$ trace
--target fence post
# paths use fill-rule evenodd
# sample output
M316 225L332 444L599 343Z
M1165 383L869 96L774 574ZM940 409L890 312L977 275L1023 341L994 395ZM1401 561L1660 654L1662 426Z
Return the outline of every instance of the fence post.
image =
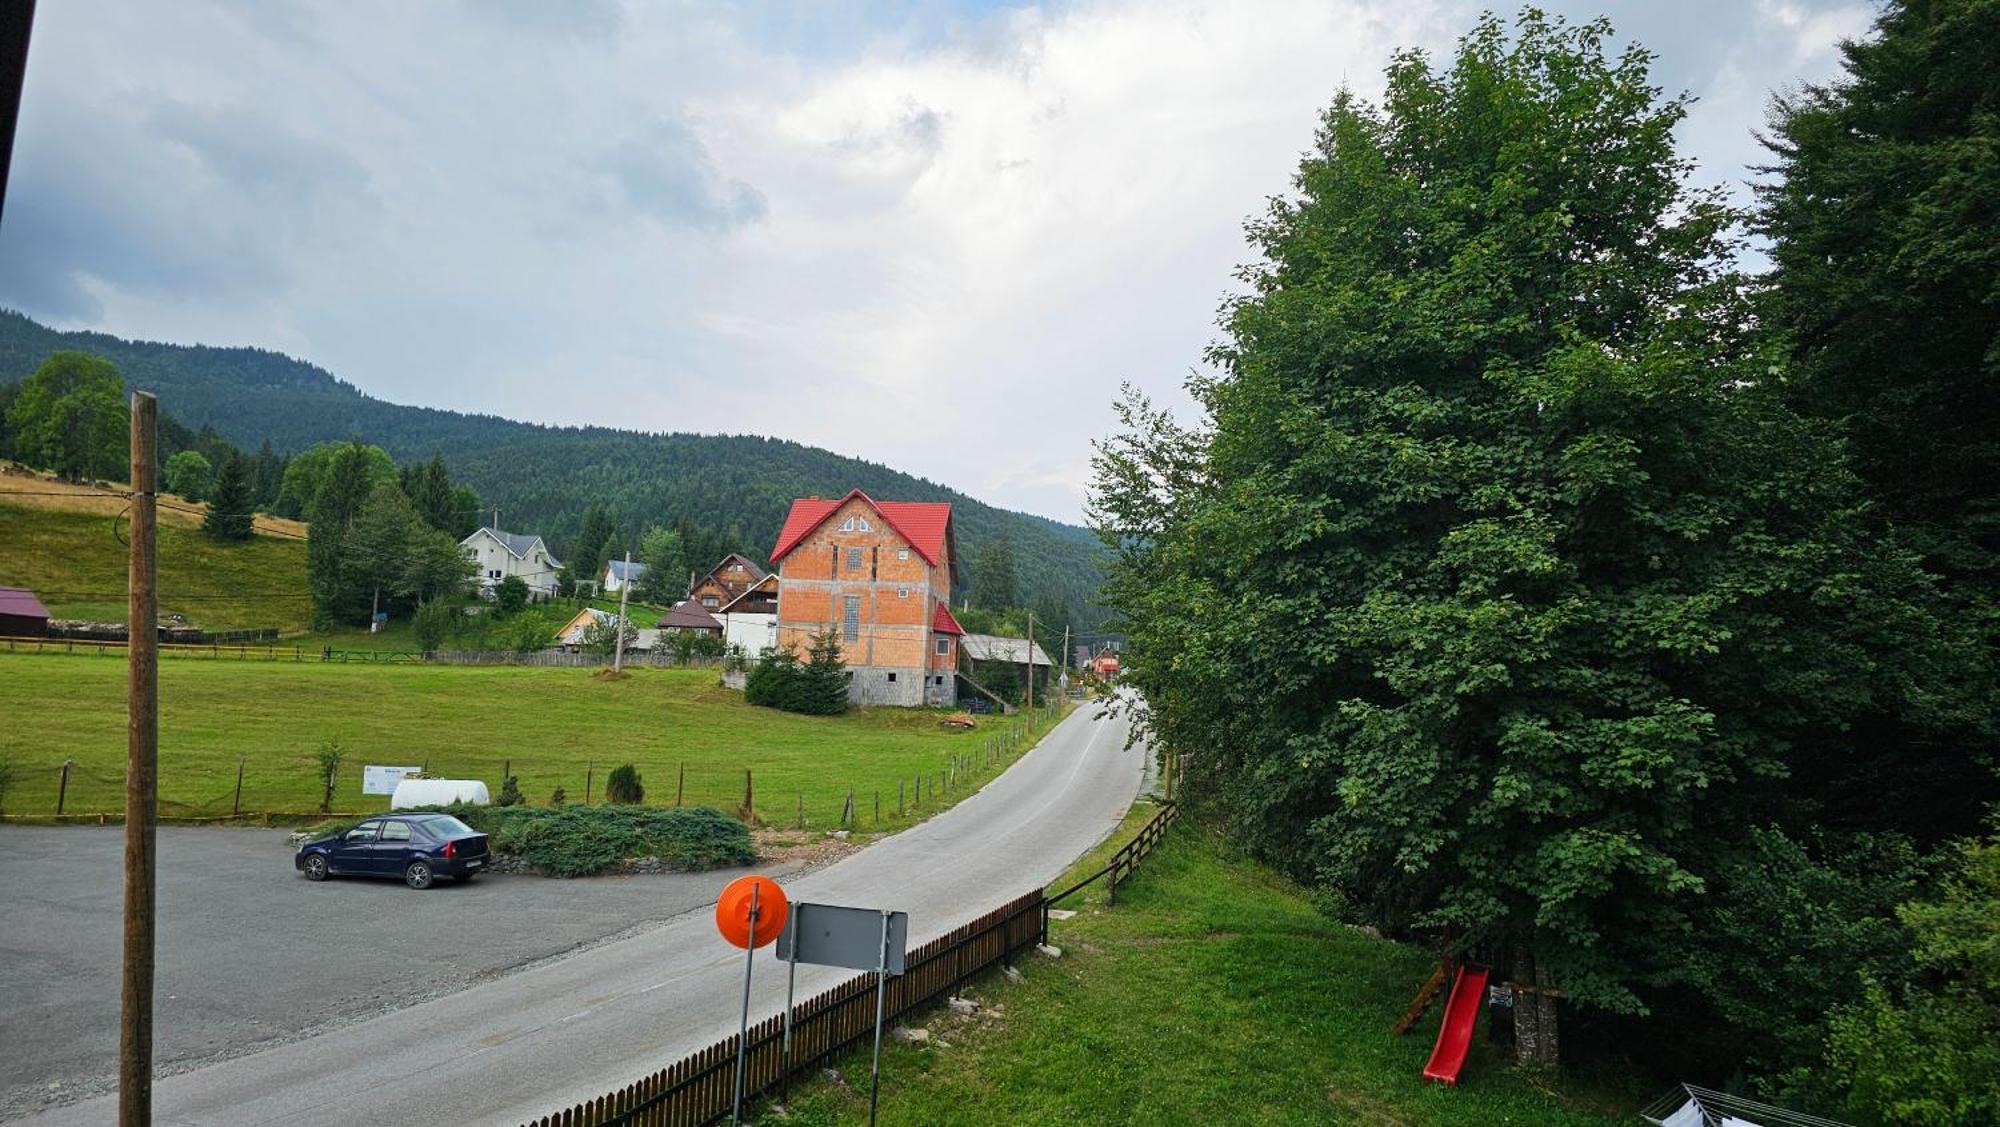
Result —
M796 828L801 830L805 827L805 822L803 806L803 792L799 793L797 805Z
M879 825L881 818L881 793L878 787L874 792L874 803L872 824Z
M754 784L752 770L746 767L745 774L745 791L741 814L746 825L754 822Z
M589 805L591 801L592 787L594 780L594 764L587 764L586 789L585 805Z
M898 817L903 816L905 805L905 783L899 779L898 787L896 812Z
M66 759L62 765L56 814L59 818L64 812L67 785L73 764L73 759Z
M681 807L683 801L685 777L685 761L679 761L675 807Z
M245 759L240 757L238 770L236 779L235 792L232 809L232 817L240 816L240 806Z
M848 790L842 821L842 825L851 825L855 822L854 801L854 790L851 785Z

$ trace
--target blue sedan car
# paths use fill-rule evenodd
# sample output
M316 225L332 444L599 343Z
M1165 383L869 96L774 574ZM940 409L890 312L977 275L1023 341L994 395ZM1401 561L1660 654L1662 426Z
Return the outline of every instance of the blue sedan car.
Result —
M489 860L488 838L451 815L439 813L387 814L368 819L337 835L303 844L295 855L295 868L315 882L332 875L357 875L401 878L410 888L428 889L438 876L450 876L466 882L485 869Z

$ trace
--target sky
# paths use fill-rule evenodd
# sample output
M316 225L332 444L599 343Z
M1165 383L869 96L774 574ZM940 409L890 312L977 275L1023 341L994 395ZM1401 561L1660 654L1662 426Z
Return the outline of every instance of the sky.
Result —
M67 0L39 5L0 241L0 303L60 327L182 343L265 346L314 362L380 399L543 422L784 437L912 472L1000 505L1074 522L1083 516L1092 440L1108 434L1121 381L1182 409L1237 266L1252 259L1241 225L1287 187L1321 112L1343 86L1374 97L1391 50L1447 51L1485 6L1436 0L1093 0L1035 5L935 2L620 3L616 0L345 0L334 2ZM1699 98L1680 135L1705 180L1742 189L1771 91L1837 74L1839 40L1867 33L1874 6L1840 0L1550 0L1544 9L1578 20L1601 14L1657 54L1657 84Z

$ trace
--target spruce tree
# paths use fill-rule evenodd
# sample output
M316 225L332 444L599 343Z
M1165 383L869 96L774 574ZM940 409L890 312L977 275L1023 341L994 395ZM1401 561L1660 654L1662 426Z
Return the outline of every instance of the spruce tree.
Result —
M203 531L212 538L227 541L243 541L252 537L255 505L241 452L232 451L224 459L214 484L213 496L203 523Z

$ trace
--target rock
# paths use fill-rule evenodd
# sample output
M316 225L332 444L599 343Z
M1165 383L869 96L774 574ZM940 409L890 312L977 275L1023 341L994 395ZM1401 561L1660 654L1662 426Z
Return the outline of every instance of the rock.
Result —
M1054 959L1062 957L1062 950L1058 947L1047 944L1038 944L1036 950L1046 957Z
M1003 971L1003 976L1008 982L1018 984L1025 981L1025 977L1018 967L1007 965Z
M1361 925L1349 924L1348 928L1373 939L1382 939L1382 934L1379 929L1371 925Z
M1072 918L1078 913L1074 910L1056 909L1050 908L1047 913L1050 918L1054 920L1066 920Z
M846 830L837 830L830 835L838 840L845 841L850 839L850 831Z
M892 1037L913 1044L927 1044L930 1039L930 1030L920 1027L914 1028L898 1026L892 1032Z
M823 1078L835 1085L844 1089L847 1085L843 1073L838 1069L829 1067L821 1070Z
M979 1011L979 1003L974 999L962 997L950 997L947 1003L950 1010L954 1013L963 1016L969 1016Z

